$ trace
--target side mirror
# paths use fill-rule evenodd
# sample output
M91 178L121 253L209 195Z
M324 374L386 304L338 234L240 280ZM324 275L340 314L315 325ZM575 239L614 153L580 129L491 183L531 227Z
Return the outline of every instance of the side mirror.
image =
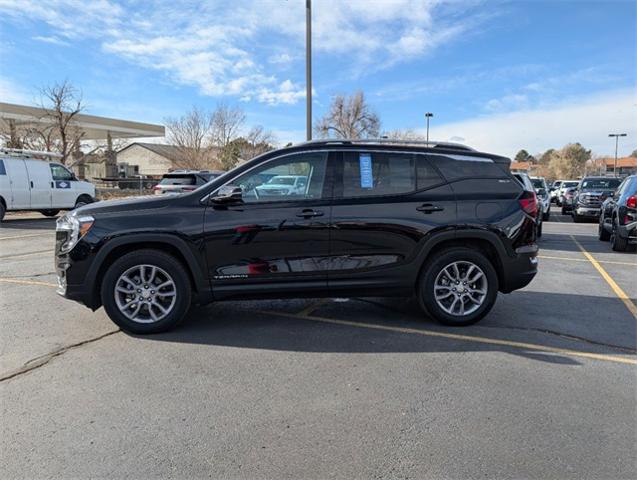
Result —
M211 199L212 203L219 204L238 203L242 202L242 191L241 187L234 185L225 185L221 187Z

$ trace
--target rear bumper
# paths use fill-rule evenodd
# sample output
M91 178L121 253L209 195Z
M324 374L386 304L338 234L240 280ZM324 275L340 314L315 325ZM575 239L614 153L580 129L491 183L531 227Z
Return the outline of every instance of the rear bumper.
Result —
M500 291L504 293L509 293L527 286L533 279L537 273L538 264L538 260L537 256L539 251L537 244L533 244L517 248L514 257L502 258L502 279L500 287Z
M623 238L627 238L629 244L637 244L637 221L632 223L618 226L618 230L617 231L619 236Z

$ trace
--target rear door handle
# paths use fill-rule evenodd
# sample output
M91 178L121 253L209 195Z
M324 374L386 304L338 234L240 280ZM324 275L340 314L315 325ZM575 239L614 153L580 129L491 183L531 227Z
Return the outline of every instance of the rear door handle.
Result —
M325 214L321 211L316 211L312 209L305 209L295 215L298 217L305 218L318 217L322 216Z
M417 207L417 210L426 214L439 211L443 211L445 209L442 207L437 205L429 204L424 204L419 207Z

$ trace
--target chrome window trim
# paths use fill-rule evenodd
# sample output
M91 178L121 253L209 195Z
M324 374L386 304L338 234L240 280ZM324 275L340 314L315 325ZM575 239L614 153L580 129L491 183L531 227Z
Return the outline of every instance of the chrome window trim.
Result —
M200 203L208 203L209 199L222 187L231 184L237 178L257 168L277 160L287 157L302 154L327 152L325 153L342 152L350 152L354 151L359 152L382 153L393 153L417 155L428 156L440 156L454 159L455 160L466 160L470 161L495 163L493 159L487 158L475 157L468 155L459 155L429 152L422 152L395 150L388 151L387 149L366 148L363 145L359 148L334 148L324 149L326 148L304 150L282 154L267 160L252 167L234 176L229 180L221 185L217 188L200 199ZM408 193L418 192L420 190L416 190Z

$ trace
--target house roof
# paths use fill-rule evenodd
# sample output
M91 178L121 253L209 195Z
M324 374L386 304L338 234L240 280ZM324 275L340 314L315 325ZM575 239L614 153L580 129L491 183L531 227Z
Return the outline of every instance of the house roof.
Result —
M637 168L637 158L631 157L626 157L622 158L617 158L617 168L625 167L623 168L629 167L633 167ZM615 163L614 158L604 158L604 162L607 167L613 167Z
M513 161L510 165L510 169L513 170L530 170L532 166L531 162L517 162Z
M183 148L175 145L161 144L138 142L134 142L125 147L121 149L117 152L118 155L124 151L134 146L138 146L144 148L153 152L169 160L174 162L179 161L182 157L181 153L185 150Z

